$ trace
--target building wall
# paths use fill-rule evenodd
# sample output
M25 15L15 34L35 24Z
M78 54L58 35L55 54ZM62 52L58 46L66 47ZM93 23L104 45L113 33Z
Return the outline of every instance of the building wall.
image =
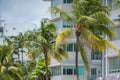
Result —
M108 49L107 58L108 63L107 64L107 77L112 76L120 75L120 68L119 63L120 65L119 61L120 63L119 59L120 61L120 57L118 57L118 51L115 51L111 49ZM110 15L111 19L116 20L114 19L118 18L118 15L120 15L120 7L114 7L117 5L112 5L111 17ZM120 49L120 26L118 26L118 27L115 31L117 32L117 36L119 36L111 42L119 49ZM112 0L112 2L119 1L117 0ZM115 22L115 23L117 26L119 22ZM110 69L111 67L115 69ZM117 66L119 67L116 67Z

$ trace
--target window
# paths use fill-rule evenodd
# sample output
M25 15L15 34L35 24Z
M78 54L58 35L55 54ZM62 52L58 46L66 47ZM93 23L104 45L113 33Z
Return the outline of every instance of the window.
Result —
M73 69L71 68L72 69L67 69L67 75L72 75L73 73Z
M73 73L73 66L64 66L63 69L63 74L66 75L72 75Z
M120 39L120 27L119 27L115 30L116 32L118 37L116 38L119 39Z
M74 66L63 66L63 75L76 75L76 67ZM84 75L84 67L82 66L78 66L78 71L79 75Z
M60 46L63 47L65 50L70 51L76 51L76 44L74 43L67 43L69 44L64 44Z
M107 0L107 4L111 9L112 7L112 0Z
M0 27L0 32L3 33L3 27Z
M55 24L57 28L62 28L62 20L58 20L54 22L56 23Z
M91 75L96 75L96 68L92 68L91 71Z
M120 57L112 57L110 58L109 59L109 67L110 73L113 73L120 72Z
M76 51L76 43L74 43L74 51Z
M52 76L61 75L61 67L59 66L55 67L51 67L51 72Z
M74 1L72 0L63 0L64 3L72 3Z
M67 45L67 51L73 51L73 44L71 43Z
M63 3L63 1L61 0L51 0L51 6L53 7Z
M68 22L64 21L63 24L63 26L64 28L73 27L73 26L72 22Z
M84 67L82 66L78 66L78 71L79 75L84 75Z
M98 51L92 49L91 54L91 60L100 60L102 57L102 53Z
M96 80L97 71L96 68L92 68L91 71L91 80Z

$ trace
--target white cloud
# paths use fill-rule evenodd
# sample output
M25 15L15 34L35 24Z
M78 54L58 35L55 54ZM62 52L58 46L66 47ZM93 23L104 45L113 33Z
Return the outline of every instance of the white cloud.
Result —
M6 20L6 24L7 24L6 28L10 33L11 34L13 33L14 34L11 29L14 27L16 27L16 31L13 32L25 31L27 27L28 28L32 28L31 29L35 27L33 26L34 27L29 27L29 26L34 24L39 25L41 19L46 17L50 18L50 13L48 13L48 9L50 6L50 2L43 2L43 0L0 0L0 5L1 9L0 7L1 15L0 13L1 19Z

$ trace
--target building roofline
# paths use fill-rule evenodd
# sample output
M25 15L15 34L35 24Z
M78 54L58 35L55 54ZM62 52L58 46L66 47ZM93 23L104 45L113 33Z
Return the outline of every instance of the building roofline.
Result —
M51 22L55 22L57 20L62 19L60 17L56 17L48 21Z

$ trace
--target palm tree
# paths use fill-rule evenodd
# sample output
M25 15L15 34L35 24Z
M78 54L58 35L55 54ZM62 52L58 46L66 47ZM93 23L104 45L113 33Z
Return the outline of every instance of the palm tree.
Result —
M105 52L106 47L108 47L112 48L116 50L118 50L115 46L103 37L102 36L103 34L108 36L110 39L117 34L113 31L113 27L115 27L115 25L111 19L110 19L108 15L109 11L109 8L107 6L103 6L100 1L102 0L73 0L72 7L72 15L68 14L65 10L61 9L62 8L54 7L50 8L51 12L54 14L59 14L62 19L66 21L69 21L73 23L75 28L69 28L59 34L56 39L56 47L58 47L66 41L66 39L70 37L71 34L72 36L74 32L75 33L76 39L76 54L75 52L76 58L75 56L76 62L75 60L76 68L77 80L79 80L78 69L78 50L80 53L85 66L86 69L89 73L89 63L87 59L85 48L84 46L87 45L88 47L101 52Z
M20 61L20 54L19 54L21 51L21 62L23 65L23 53L26 51L23 50L24 38L24 34L20 32L17 36L12 36L11 39L12 43L13 41L14 53L16 53L18 56L18 61Z
M22 70L19 64L19 63L13 61L13 54L12 50L13 50L11 46L12 45L2 45L4 46L0 46L0 75L3 80L22 80Z
M45 61L43 57L41 57L43 56L39 57L38 62L37 61L35 68L31 71L33 72L30 72L27 78L27 80L45 80L46 69L45 71L46 67L45 66ZM50 76L50 71L49 74Z
M28 58L32 58L34 60L40 56L38 55L44 55L45 62L46 68L46 80L48 80L48 66L50 63L50 56L51 56L59 61L63 61L64 58L62 57L68 58L68 56L67 51L66 51L60 47L56 50L55 47L55 39L57 34L56 31L56 27L53 23L49 23L49 22L43 20L41 23L41 25L39 29L31 31L27 31L25 34L26 38L25 41L25 45L27 49L28 47L28 52L27 56ZM42 53L44 54L41 54Z

